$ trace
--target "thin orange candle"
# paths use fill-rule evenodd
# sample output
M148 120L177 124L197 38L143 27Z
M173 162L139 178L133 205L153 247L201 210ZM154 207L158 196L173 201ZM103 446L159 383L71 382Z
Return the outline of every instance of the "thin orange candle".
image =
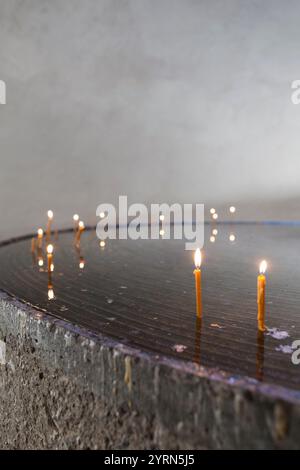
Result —
M82 233L85 229L85 225L83 221L79 221L78 226L78 228L76 233L75 242L76 246L80 246L81 235Z
M49 240L51 235L51 227L54 215L53 211L52 210L48 210L47 214L48 218L46 234L47 240Z
M265 297L266 279L265 274L267 267L267 263L264 259L260 264L260 269L259 267L260 273L257 279L257 297L258 313L257 312L258 329L263 332L266 328L265 327Z
M202 299L201 278L201 268L200 270L201 265L202 257L200 249L198 248L195 253L194 260L195 264L195 268L194 273L195 278L196 298L196 305L197 317L200 318L202 317Z
M47 253L48 267L48 271L50 274L53 270L54 265L53 264L53 250L54 252L53 244L52 246L51 244L47 246Z
M37 237L38 241L37 246L38 244L38 249L41 249L43 244L43 237L44 233L42 228L39 228L37 232Z
M74 214L73 217L74 224L74 228L75 234L78 228L79 220L79 216L78 214Z

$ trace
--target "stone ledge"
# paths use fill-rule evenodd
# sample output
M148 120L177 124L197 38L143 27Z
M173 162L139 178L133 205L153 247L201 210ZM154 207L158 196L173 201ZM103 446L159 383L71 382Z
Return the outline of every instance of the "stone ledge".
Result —
M38 311L1 293L0 298L0 410L2 421L0 436L0 448L12 449L180 449L265 448L269 449L300 448L300 403L299 394L289 392L284 389L264 386L254 381L237 380L233 383L226 376L215 371L209 371L194 364L186 365L177 361L170 361L129 348L113 340L107 339Z

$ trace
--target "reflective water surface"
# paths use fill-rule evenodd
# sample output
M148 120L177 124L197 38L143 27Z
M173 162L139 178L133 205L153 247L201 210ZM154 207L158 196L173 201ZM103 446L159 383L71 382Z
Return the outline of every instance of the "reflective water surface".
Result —
M300 339L300 227L257 225L220 225L207 227L202 268L203 314L202 322L196 319L193 268L193 253L184 250L184 242L163 240L151 241L108 241L101 248L94 231L88 231L83 234L80 248L74 248L74 234L70 232L53 236L51 242L54 246L53 273L47 273L47 257L45 246L39 252L31 253L31 240L19 241L0 248L0 288L17 297L58 317L119 340L131 346L163 356L173 357L226 371L235 376L244 375L266 382L300 390L300 367L292 364L291 360L293 340ZM268 261L266 305L266 324L270 330L265 333L258 332L256 318L256 281L259 263L263 259Z

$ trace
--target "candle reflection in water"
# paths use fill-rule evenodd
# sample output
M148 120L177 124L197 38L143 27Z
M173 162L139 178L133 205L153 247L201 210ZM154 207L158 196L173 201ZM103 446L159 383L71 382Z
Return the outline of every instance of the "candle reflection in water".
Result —
M258 329L257 334L257 342L256 363L256 379L262 381L264 376L264 343L265 339L264 332Z
M195 362L199 365L200 365L201 355L201 342L202 322L202 318L201 318L197 316L196 318L195 331L195 341L194 358L194 362Z

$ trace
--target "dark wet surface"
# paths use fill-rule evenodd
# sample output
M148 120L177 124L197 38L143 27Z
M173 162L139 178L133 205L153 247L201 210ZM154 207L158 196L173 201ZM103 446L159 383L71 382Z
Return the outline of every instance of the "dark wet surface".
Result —
M52 239L55 249L54 260L55 268L52 278L55 300L48 301L48 275L46 271L46 257L44 253L44 268L39 268L30 251L30 239L0 247L0 288L17 297L56 316L123 342L130 346L162 356L173 357L226 371L233 375L247 376L272 384L282 385L291 389L300 390L300 367L291 363L291 345L295 339L300 339L300 227L256 225L218 225L215 243L210 242L212 227L207 226L202 271L203 299L203 319L201 324L196 321L193 264L193 253L184 250L184 241L125 241L108 241L104 249L100 247L94 231L83 233L80 255L74 248L72 233L59 234L58 239ZM257 334L256 311L256 280L259 262L264 258L268 261L266 325L274 329L272 334ZM85 265L83 270L79 268L79 256L84 257ZM234 234L236 238L234 242L229 241L230 234Z

